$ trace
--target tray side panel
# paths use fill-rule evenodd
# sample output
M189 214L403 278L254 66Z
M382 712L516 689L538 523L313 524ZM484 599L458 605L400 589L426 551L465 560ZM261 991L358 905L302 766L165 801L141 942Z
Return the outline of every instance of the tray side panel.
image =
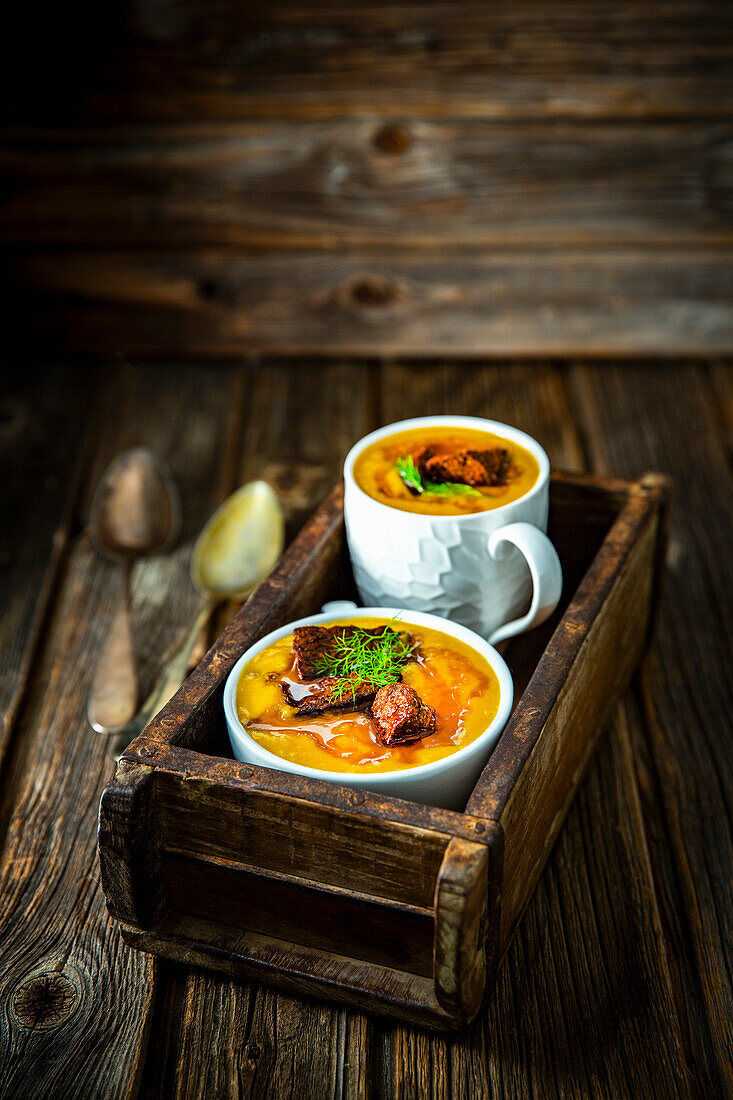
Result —
M627 684L645 646L650 611L657 538L658 517L655 511L642 529L584 639L531 752L515 780L499 814L505 837L500 952L506 948L557 836L595 746L604 719L615 697ZM478 807L470 803L472 812L479 812Z
M229 859L237 863L398 902L432 909L434 885L450 836L434 830L361 814L356 810L249 789L161 773L157 775L158 829L162 851L186 855Z
M194 916L319 949L429 977L433 971L434 911L411 906L395 906L374 898L343 890L326 891L311 883L287 876L273 876L224 860L204 860L165 852L162 857L162 877L167 904L174 913ZM485 858L486 849L476 846Z
M497 955L485 949L490 918L493 944L497 934L501 848L501 826L441 811L446 828L457 822L475 829L476 840L361 811L361 805L347 809L241 785L124 761L123 772L143 773L144 784L133 785L137 802L122 798L123 829L147 843L138 852L128 844L122 863L127 883L120 896L148 897L151 869L142 857L154 839L157 903L154 911L140 904L114 910L125 922L128 941L165 955L226 969L228 958L232 973L262 976L285 988L325 996L433 1027L455 1027L470 1020L479 1007L489 971L493 977ZM99 840L108 859L106 833ZM343 988L335 984L336 973L347 982Z
M211 968L235 979L263 981L289 993L335 1001L359 1010L377 1012L409 1024L441 1030L458 1028L463 1022L445 1011L436 1000L433 979L383 966L348 958L335 952L326 952L252 932L243 933L198 919L176 916L150 931L122 925L123 939L132 946L189 965Z

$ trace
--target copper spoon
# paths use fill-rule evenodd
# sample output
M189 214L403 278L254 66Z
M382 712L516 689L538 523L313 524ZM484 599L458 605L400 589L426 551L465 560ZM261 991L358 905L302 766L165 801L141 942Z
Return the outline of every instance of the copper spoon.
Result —
M87 706L88 719L93 729L101 733L113 733L125 727L135 714L138 700L138 687L134 661L130 617L130 579L133 566L137 560L164 549L178 535L180 512L177 490L169 473L149 450L138 448L121 453L110 465L97 488L92 503L89 524L90 537L97 548L123 565L123 593L97 666Z

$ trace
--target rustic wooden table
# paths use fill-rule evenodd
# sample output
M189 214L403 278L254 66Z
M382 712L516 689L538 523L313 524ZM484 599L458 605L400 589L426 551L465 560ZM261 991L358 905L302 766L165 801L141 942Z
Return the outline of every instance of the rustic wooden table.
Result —
M365 1097L717 1097L733 1093L733 745L730 654L733 373L732 222L733 8L703 0L530 0L523 4L404 2L127 0L47 11L17 4L0 79L2 290L7 310L4 347L16 336L23 355L0 397L0 485L5 501L0 551L0 1094L9 1097ZM109 459L122 448L144 442L171 463L186 507L176 551L137 565L133 577L135 643L145 692L199 609L186 571L193 538L216 503L242 481L261 474L278 486L294 531L332 483L348 445L375 425L419 412L477 412L522 426L541 440L556 466L636 476L649 467L671 473L677 481L667 581L655 642L627 696L618 707L502 968L493 1002L466 1034L446 1039L152 960L124 947L104 908L95 849L96 804L112 766L106 742L86 725L85 696L122 582L117 568L94 552L84 529L91 493Z
M733 374L726 362L552 363L336 362L18 368L0 402L0 445L5 505L0 554L0 700L6 718L0 734L0 1094L9 1097L207 1096L340 1097L717 1097L733 1092L732 1046L733 840L730 640L732 479L729 465ZM279 487L294 530L334 480L348 445L374 425L417 412L478 413L521 425L540 439L557 467L637 475L648 467L669 472L677 480L667 579L655 640L629 693L617 709L502 968L493 1002L464 1035L442 1037L155 960L126 948L105 911L95 850L96 809L112 764L105 739L88 728L84 706L97 652L110 622L121 576L91 548L84 526L91 492L110 457L122 448L143 442L170 462L184 500L183 533L174 552L136 565L132 581L135 642L145 689L190 624L200 602L186 578L192 539L215 504L242 480L262 474Z

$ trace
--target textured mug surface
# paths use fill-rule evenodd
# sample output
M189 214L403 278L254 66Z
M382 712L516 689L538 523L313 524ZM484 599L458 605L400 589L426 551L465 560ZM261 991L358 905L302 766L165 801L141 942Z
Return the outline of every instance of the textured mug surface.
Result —
M353 447L345 461L345 516L348 544L355 578L361 599L366 605L394 605L433 614L458 622L493 642L547 619L560 599L561 573L557 555L546 537L549 501L549 458L537 442L525 433L502 423L473 417L446 415L411 419L388 425L366 436ZM540 468L537 482L522 498L491 510L456 516L418 514L393 508L368 496L356 483L353 472L355 459L372 443L407 429L438 426L474 428L492 433L522 446L536 457ZM503 628L525 610L534 592L540 603L532 615ZM502 530L516 524L530 524L538 533L534 541L531 532L512 529L504 539ZM528 541L536 543L527 556L513 543Z

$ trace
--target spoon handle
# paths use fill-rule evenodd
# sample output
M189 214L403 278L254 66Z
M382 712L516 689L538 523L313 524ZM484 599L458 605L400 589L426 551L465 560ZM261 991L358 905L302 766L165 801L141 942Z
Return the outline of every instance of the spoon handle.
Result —
M213 602L207 602L202 607L181 645L167 664L154 688L137 713L117 734L110 746L111 753L117 759L132 740L140 733L165 705L185 680L192 656L211 617L214 607Z
M88 721L95 731L102 733L114 732L126 726L134 715L137 705L138 689L134 663L129 604L129 571L125 570L124 592L98 662L87 706Z

